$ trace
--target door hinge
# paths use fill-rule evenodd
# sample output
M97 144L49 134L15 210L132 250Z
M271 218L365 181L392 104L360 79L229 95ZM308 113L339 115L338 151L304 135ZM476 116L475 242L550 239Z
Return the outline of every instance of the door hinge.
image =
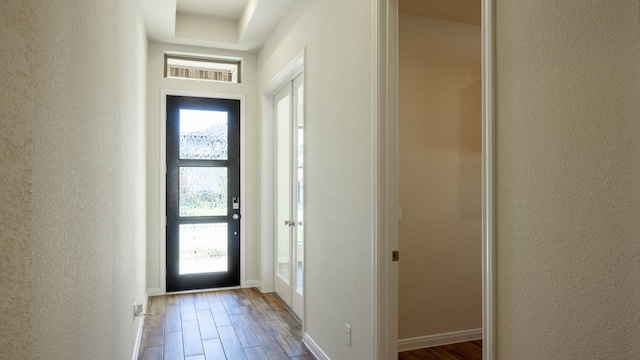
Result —
M392 261L399 261L399 251L392 251Z
M167 174L168 170L167 164L165 162L165 174Z

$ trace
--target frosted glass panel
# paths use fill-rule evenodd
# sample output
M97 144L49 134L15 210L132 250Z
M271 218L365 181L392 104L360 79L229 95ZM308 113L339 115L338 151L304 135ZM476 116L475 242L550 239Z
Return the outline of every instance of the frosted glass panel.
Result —
M180 167L179 176L179 217L200 216L227 216L227 167Z
M180 109L180 115L179 156L182 159L221 160L226 160L228 157L228 112Z
M297 171L296 198L297 200L295 205L297 218L296 237L296 247L295 251L296 261L296 292L301 295L303 294L304 250L304 110L304 100L303 93L304 87L301 85L295 89L296 108L297 130L297 167Z
M180 253L179 264L179 275L188 274L219 272L228 271L227 227L227 223L217 223L215 224L184 224L179 226Z
M291 129L290 96L287 95L277 102L277 213L277 268L278 274L286 283L290 283L291 271L291 227L284 224L285 219L288 222L291 218Z

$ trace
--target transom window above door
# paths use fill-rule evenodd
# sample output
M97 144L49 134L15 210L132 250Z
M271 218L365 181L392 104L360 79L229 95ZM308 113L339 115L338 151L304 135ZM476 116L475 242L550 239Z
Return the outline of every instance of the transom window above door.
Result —
M169 78L187 79L222 82L241 83L241 59L224 59L194 56L194 57L179 55L165 54L165 66L164 77Z

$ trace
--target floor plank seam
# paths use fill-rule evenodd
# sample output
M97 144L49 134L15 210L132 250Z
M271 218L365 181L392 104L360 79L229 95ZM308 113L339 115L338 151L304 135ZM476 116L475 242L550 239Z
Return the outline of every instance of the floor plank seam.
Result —
M145 321L138 356L138 360L174 360L249 359L313 359L303 343L301 322L279 298L269 293L264 294L254 289L234 289L211 292L189 293L150 297L147 307L154 315Z

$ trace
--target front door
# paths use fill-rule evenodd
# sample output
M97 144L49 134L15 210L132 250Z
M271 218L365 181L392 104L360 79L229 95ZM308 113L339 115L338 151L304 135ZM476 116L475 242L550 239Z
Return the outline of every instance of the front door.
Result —
M166 178L166 259L167 269L166 286L167 292L220 287L237 286L240 282L240 100L171 96L166 96L167 117L166 132L167 169Z

